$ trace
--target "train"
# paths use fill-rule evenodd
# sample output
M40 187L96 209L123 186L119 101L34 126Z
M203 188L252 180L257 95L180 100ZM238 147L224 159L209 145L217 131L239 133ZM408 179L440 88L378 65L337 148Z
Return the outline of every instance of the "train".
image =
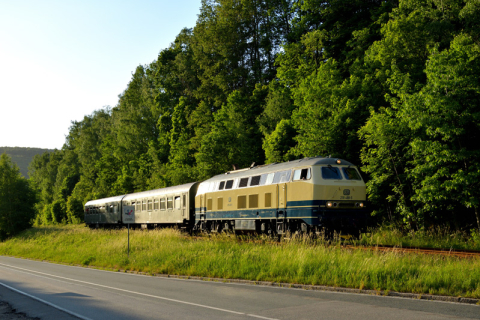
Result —
M336 232L346 235L356 235L365 230L369 213L366 198L366 185L357 167L353 164L343 159L328 157L309 157L293 161L263 165L252 164L250 167L226 172L203 181L147 191L88 201L85 205L85 224L91 228L131 226L137 228L175 227L189 231L224 232L251 232L280 235L288 233L329 233ZM123 213L129 208L128 216Z

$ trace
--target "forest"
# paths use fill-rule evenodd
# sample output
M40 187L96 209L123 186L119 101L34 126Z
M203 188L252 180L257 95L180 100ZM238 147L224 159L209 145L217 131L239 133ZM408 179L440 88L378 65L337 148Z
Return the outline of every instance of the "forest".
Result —
M259 164L285 161L317 155L343 158L358 165L366 181L369 203L375 223L388 222L409 230L425 229L440 226L463 230L480 229L479 208L480 192L480 0L203 0L194 28L181 30L169 47L161 50L151 63L136 67L116 106L100 109L71 124L63 149L35 156L29 168L30 180L37 193L35 224L76 223L83 220L83 204L88 200L198 181L237 167L248 167L253 162Z
M34 156L38 154L42 154L46 152L52 151L54 150L48 149L34 148L12 147L0 147L0 154L6 153L11 159L18 167L22 176L28 179L29 178L28 173L28 168Z

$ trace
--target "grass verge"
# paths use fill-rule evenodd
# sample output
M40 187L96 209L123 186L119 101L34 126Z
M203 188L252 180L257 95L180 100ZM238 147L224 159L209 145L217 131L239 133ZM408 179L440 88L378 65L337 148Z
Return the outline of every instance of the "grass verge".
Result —
M394 226L384 225L374 229L368 233L364 234L358 243L366 245L391 245L399 247L421 247L426 248L449 249L476 250L480 250L480 233L475 229L471 229L470 234L460 231L453 231L446 228L439 227L432 229L404 232Z
M130 257L127 257L127 230L90 230L82 225L70 226L63 226L32 228L18 236L0 244L0 254L72 264L89 265L106 269L140 271L149 273L226 278L329 286L455 296L470 298L480 298L480 259L465 259L453 257L432 256L391 252L380 252L342 249L339 245L329 245L320 241L313 242L306 239L287 241L277 244L259 241L253 242L237 241L236 237L220 236L205 237L199 240L182 235L179 231L170 229L150 231L130 231Z

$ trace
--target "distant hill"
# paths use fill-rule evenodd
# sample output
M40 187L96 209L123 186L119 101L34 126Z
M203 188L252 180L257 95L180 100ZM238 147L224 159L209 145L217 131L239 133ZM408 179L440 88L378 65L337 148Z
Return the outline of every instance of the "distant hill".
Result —
M11 147L0 147L0 154L5 153L11 157L13 162L17 164L19 168L21 173L24 177L28 178L28 167L30 163L35 155L53 151L53 150L49 149L33 148Z

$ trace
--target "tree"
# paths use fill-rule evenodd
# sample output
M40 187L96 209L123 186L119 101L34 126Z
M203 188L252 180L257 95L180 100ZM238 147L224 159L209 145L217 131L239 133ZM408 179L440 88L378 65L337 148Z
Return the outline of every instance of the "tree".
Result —
M451 43L450 48L441 52L434 49L426 66L427 84L422 90L411 95L406 95L400 115L417 133L411 142L412 154L412 175L418 182L414 199L424 211L443 214L458 206L470 208L474 212L479 232L480 228L479 208L480 204L480 150L478 144L480 137L480 83L478 79L480 72L480 47L471 36L461 33ZM461 221L465 218L440 216L442 221Z
M30 227L35 216L34 206L36 201L35 194L25 178L22 177L18 168L5 153L0 156L0 239L3 240L16 234L21 231Z
M84 219L84 207L82 201L81 201L77 199L72 196L71 195L68 199L67 204L67 209L66 207L68 223L72 223L73 224L82 222Z
M261 156L261 138L260 133L255 125L255 119L258 112L252 109L253 103L247 98L241 95L240 91L236 91L229 95L227 104L222 107L214 116L214 120L211 130L202 140L200 149L196 156L198 168L201 172L199 178L204 179L218 173L231 170L233 165L239 168L248 166L253 162L262 163L264 159Z

